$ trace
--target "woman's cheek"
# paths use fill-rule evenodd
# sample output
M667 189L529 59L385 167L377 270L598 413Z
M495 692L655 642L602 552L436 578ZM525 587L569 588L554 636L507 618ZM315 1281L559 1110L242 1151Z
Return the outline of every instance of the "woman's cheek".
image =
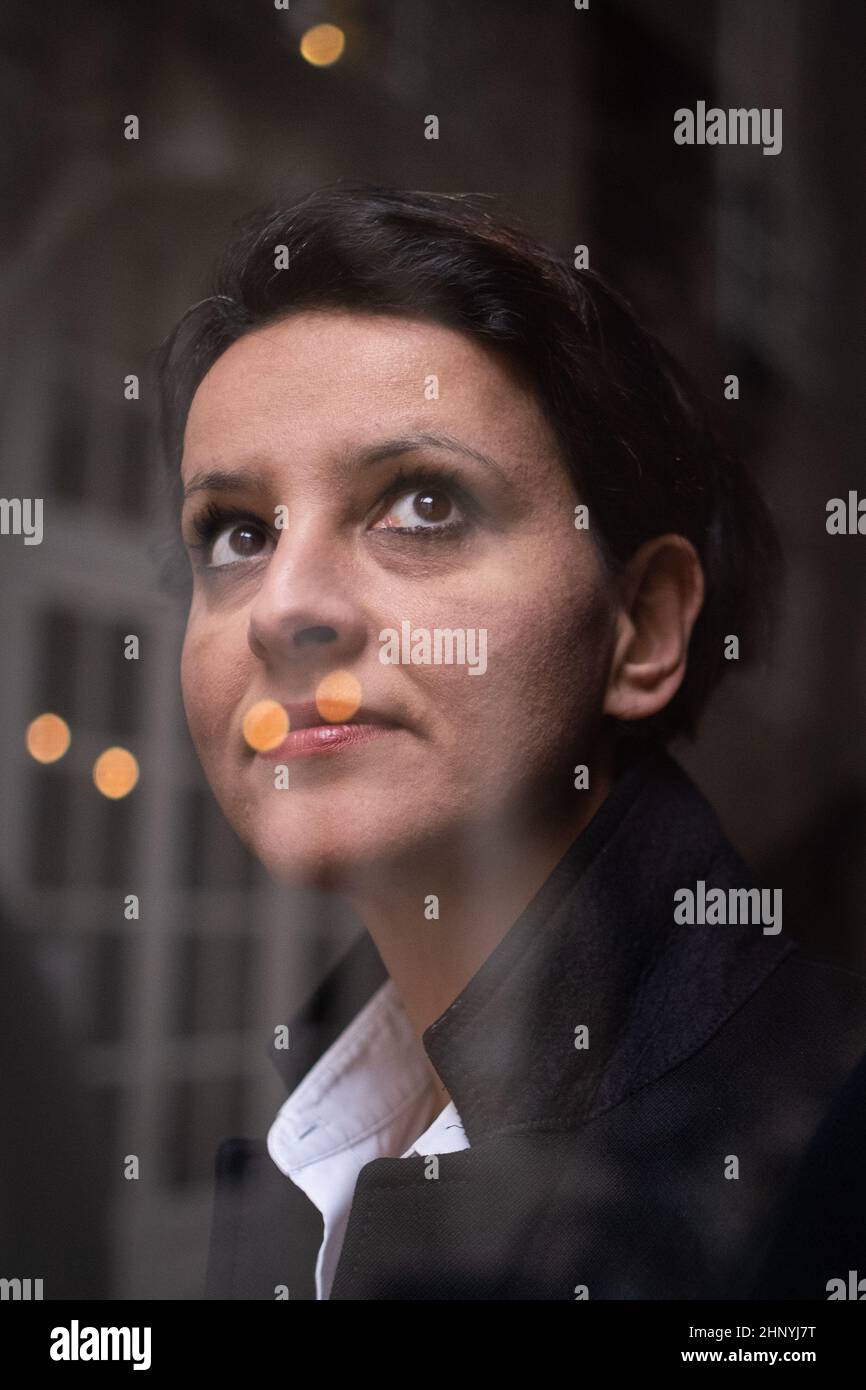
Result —
M608 643L608 609L603 594L591 587L582 586L560 594L554 582L547 593L513 611L510 623L504 628L500 644L491 643L491 672L498 678L497 702L501 710L518 709L515 724L532 743L536 757L551 744L561 749L586 730L593 727L598 716L604 682Z
M184 705L192 739L203 761L213 755L216 743L226 737L226 725L237 700L241 694L243 683L238 676L238 663L230 660L216 634L188 628L181 655L181 682Z

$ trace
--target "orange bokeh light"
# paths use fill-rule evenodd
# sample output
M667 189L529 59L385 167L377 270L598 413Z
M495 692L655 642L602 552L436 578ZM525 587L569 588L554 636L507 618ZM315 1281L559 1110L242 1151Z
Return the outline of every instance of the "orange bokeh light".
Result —
M93 781L99 791L105 796L111 799L119 799L127 795L135 786L139 777L139 768L137 760L129 751L121 747L114 746L107 749L97 758L93 768Z
M351 718L362 704L362 693L360 683L354 675L345 671L335 671L330 673L321 680L317 688L315 698L316 707L322 719L332 723L340 722Z
M243 734L248 746L257 751L268 751L278 746L287 735L290 726L289 717L284 707L276 701L269 699L264 699L253 705L247 712L243 721Z
M340 58L345 48L346 41L344 32L337 26L326 22L312 27L303 34L300 43L300 51L305 60L314 66L329 66Z
M41 763L50 763L56 761L64 755L70 746L71 736L68 724L58 715L51 713L45 713L34 719L27 727L25 739L27 749L33 758Z

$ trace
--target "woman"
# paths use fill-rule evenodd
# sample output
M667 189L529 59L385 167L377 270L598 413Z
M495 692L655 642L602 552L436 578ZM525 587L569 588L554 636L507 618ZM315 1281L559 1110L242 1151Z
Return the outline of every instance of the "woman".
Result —
M596 274L574 270L469 197L340 185L249 220L223 258L212 295L187 314L161 350L164 445L182 494L181 527L193 574L181 678L190 731L209 782L230 824L276 880L335 891L358 912L366 932L289 1029L290 1049L275 1054L290 1093L266 1136L222 1145L207 1292L213 1298L678 1298L747 1295L780 1228L784 1197L810 1141L866 1046L866 991L862 979L805 960L783 933L779 892L757 892L704 799L664 750L672 735L692 732L738 638L741 660L760 650L778 562L772 525L744 469L715 442L687 377Z

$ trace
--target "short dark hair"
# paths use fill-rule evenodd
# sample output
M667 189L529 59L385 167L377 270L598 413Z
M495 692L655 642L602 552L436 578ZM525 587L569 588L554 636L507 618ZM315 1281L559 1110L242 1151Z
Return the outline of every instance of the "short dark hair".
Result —
M765 649L776 607L782 557L768 511L741 458L718 438L696 384L653 334L641 326L628 301L593 271L575 269L513 221L492 214L489 196L399 190L374 184L339 182L318 189L292 205L267 206L242 219L217 266L210 295L187 311L157 351L163 450L178 487L186 416L196 389L215 359L244 334L302 309L331 308L387 313L440 322L502 351L529 381L562 449L564 461L589 512L591 532L610 570L620 568L645 540L671 531L689 538L699 555L707 581L704 605L693 632L685 681L664 711L627 729L628 733L663 738L694 733L703 704L731 664L724 656L724 637L737 635L744 663ZM275 249L287 249L288 271L275 267Z

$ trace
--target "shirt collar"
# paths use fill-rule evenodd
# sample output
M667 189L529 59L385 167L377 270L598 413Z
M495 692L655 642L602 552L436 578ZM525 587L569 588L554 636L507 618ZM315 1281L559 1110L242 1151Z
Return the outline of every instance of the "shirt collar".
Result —
M373 1156L398 1154L427 1126L433 1101L434 1085L424 1050L416 1037L390 978L379 989L319 1059L283 1105L269 1135L269 1150L283 1171L294 1176L303 1169L370 1140Z

